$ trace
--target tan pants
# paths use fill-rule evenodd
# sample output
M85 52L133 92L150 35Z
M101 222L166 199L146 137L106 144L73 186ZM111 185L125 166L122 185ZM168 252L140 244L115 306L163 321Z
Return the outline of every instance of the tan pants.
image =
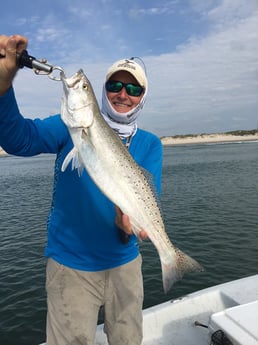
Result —
M96 328L100 306L104 305L105 331L107 334L109 345L140 345L142 341L142 318L143 286L141 268L142 257L139 255L136 259L125 265L109 270L94 272L88 272L70 269L62 265L51 259L48 260L47 267L47 276L46 283L48 308L47 323L47 345L93 345L95 340Z

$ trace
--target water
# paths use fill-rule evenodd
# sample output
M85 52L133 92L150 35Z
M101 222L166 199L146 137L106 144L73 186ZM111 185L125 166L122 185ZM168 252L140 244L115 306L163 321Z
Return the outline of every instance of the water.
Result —
M163 195L161 200L167 231L173 243L200 262L207 270L202 273L190 274L176 284L168 294L164 295L162 289L160 265L156 250L148 240L140 244L143 257L143 269L145 289L145 307L149 306L216 284L258 273L258 255L258 142L244 143L164 147ZM11 345L18 345L38 344L45 340L45 322L46 308L44 283L45 279L45 259L43 254L46 241L46 232L45 225L51 201L54 159L52 155L43 155L33 158L25 158L9 157L0 159L0 231L1 235L0 258L0 344Z

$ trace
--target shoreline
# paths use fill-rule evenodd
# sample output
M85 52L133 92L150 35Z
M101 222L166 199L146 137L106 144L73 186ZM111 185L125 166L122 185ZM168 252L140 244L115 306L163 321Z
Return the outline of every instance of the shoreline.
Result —
M244 135L221 134L220 134L206 134L202 135L198 135L182 137L171 137L167 136L161 138L162 143L164 146L171 145L180 145L201 144L216 143L233 142L254 141L258 141L258 134Z
M241 135L223 134L208 134L188 136L177 137L167 136L161 138L161 141L164 146L182 145L201 144L218 143L233 142L254 141L258 141L258 133L256 134ZM5 157L9 156L8 152L7 154L0 146L0 157Z

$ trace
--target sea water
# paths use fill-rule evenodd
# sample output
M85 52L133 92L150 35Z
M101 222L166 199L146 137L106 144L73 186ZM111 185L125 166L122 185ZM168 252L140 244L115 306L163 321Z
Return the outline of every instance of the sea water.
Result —
M258 273L258 142L244 142L240 143L189 145L164 147L163 182L161 202L166 229L171 241L178 247L197 260L205 267L205 272L188 274L180 281L176 283L167 295L163 294L160 264L157 251L148 239L139 244L143 257L143 268L145 295L144 308L216 284ZM46 242L46 221L51 202L54 162L55 157L51 155L42 155L32 158L0 157L0 232L1 236L0 255L0 344L11 345L39 344L45 340L46 297L45 290L45 266L44 249Z

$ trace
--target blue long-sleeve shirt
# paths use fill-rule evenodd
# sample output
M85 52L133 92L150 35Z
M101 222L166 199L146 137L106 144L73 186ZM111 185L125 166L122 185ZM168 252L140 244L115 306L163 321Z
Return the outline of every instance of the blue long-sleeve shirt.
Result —
M73 146L68 130L62 121L60 115L56 115L43 119L24 119L20 113L16 101L12 87L4 96L0 97L0 144L7 153L20 156L31 156L43 153L52 153L56 155L52 204L48 219L48 238L45 252L46 256L51 257L63 265L76 269L88 271L95 271L109 269L126 263L134 259L139 253L136 236L132 236L127 244L123 244L120 239L118 229L115 224L115 212L114 205L107 199L90 178L85 170L81 177L76 170L72 171L69 167L61 173L61 166L66 156ZM153 175L158 192L161 188L162 154L162 145L159 138L148 132L138 129L131 142L129 150L136 162Z

